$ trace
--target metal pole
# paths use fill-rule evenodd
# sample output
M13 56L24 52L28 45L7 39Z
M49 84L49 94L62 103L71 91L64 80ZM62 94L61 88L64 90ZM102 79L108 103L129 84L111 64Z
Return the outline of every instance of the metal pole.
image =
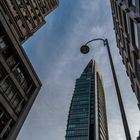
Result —
M115 85L117 95L120 109L123 123L124 128L126 137L126 140L131 140L131 137L128 125L126 116L123 103L120 91L119 86L117 79L117 78L114 66L111 54L108 41L109 40L105 39L104 42L107 47L108 54L110 62L112 72Z

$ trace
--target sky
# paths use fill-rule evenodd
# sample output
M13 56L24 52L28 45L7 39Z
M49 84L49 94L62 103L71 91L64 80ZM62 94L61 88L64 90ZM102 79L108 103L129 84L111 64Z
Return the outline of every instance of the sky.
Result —
M140 129L140 113L137 106L137 100L131 88L129 79L126 74L124 65L122 64L122 60L117 47L116 48L115 34L114 34L112 18L110 4L109 0L61 0L58 8L46 17L46 24L42 27L31 37L23 44L23 46L30 60L42 83L42 87L17 138L17 140L65 140L66 128L70 104L74 89L76 78L79 78L83 70L92 58L96 60L102 74L104 86L106 100L109 134L110 140L125 140L125 137L123 128L119 109L114 85L109 62L107 51L102 42L98 42L90 43L91 49L90 53L85 55L81 54L79 50L81 45L82 45L87 41L94 38L108 38L118 79L129 125L131 134L133 140L138 136L138 132Z

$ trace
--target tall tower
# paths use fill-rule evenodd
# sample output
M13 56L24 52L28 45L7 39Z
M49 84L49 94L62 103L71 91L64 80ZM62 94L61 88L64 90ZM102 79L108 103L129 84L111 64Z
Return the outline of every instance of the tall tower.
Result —
M140 107L140 23L139 25L140 19L140 14L138 14L140 11L140 1L138 0L118 0L120 1L114 0L110 0L111 4L113 20L114 24L114 28L116 36L117 47L119 48L120 53L122 57L122 60L126 68L127 75L129 76L131 83L132 88L135 93L136 97L137 97L139 109Z
M102 80L95 62L91 60L81 75L79 79L76 80L76 83L75 88L70 107L67 125L66 136L66 140L98 140L102 139L103 140L107 140L109 139L108 134L107 120L105 103L105 99L103 87Z
M49 14L52 11L58 6L59 2L58 0L0 0L0 4L1 12L3 12L3 16L4 15L7 22L11 28L12 32L14 32L15 35L19 42L23 43L25 41L44 24L45 24L45 16Z

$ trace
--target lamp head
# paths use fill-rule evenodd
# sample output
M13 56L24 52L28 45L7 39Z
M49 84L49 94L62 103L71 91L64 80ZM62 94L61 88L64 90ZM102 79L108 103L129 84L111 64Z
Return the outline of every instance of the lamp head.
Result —
M82 45L80 49L81 53L86 54L90 51L90 49L87 45L83 45L83 47Z

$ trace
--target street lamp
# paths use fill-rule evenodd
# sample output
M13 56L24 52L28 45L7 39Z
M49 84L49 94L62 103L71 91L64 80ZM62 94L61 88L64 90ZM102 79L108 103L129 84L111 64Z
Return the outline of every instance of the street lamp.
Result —
M89 43L95 41L99 40L103 41L104 46L108 47L107 48L107 50L110 62L112 73L115 85L117 97L120 109L122 120L124 128L126 139L127 140L131 140L131 137L128 125L126 116L124 107L122 99L120 90L116 74L112 58L111 53L109 46L108 40L107 39L97 38L95 39L93 39L85 43L85 45L81 46L80 50L81 52L81 53L85 54L89 52L90 50L89 46L88 45Z

